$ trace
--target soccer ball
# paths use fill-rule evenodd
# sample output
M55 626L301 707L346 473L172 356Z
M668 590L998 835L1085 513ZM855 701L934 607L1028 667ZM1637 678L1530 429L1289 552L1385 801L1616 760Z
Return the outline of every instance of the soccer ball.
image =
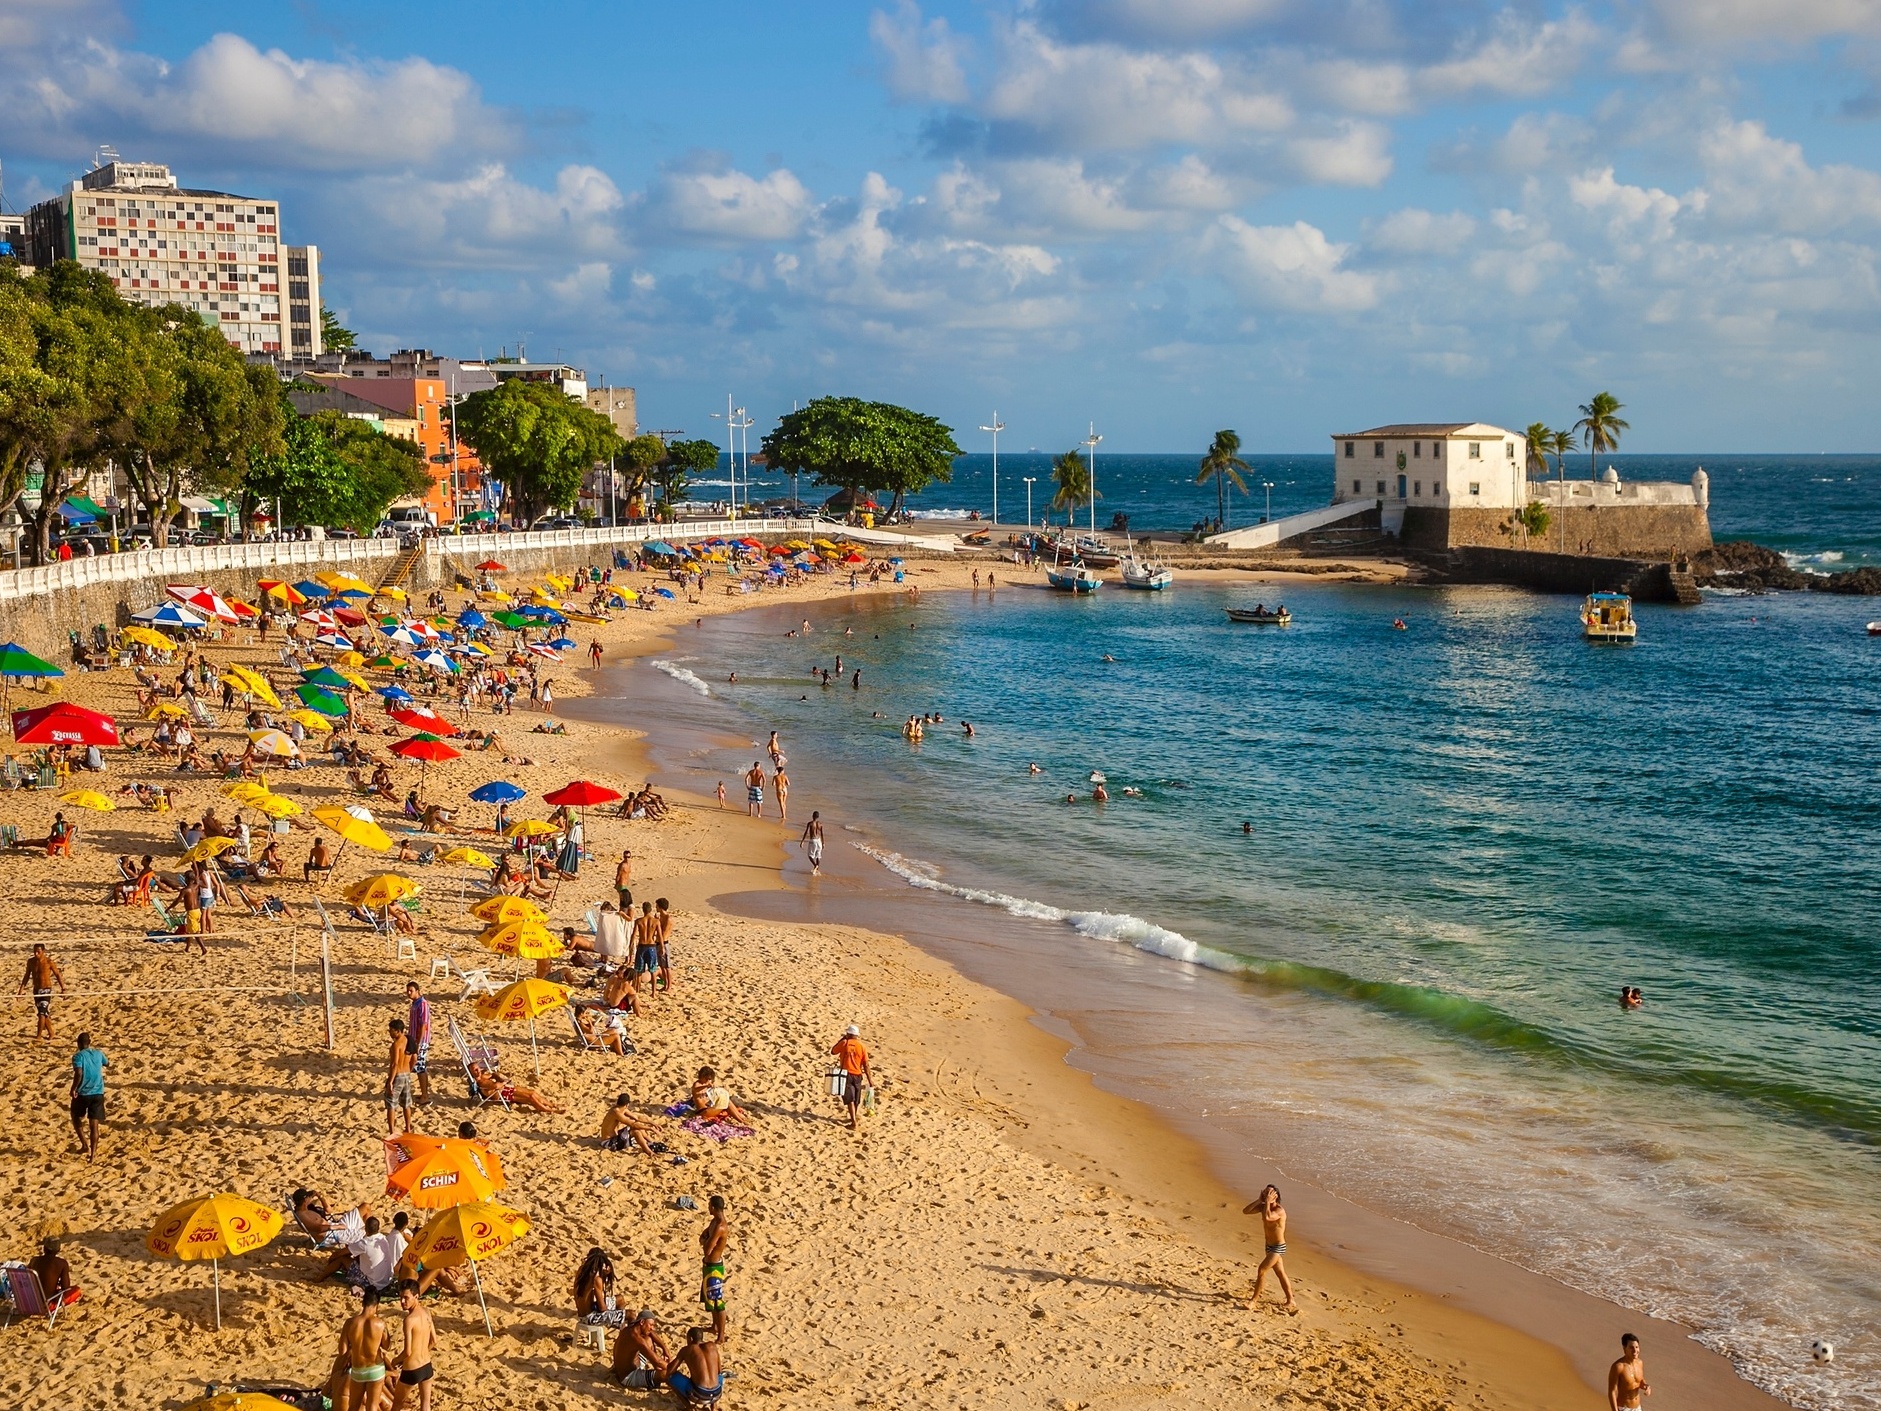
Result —
M1813 1360L1818 1364L1828 1364L1834 1360L1834 1348L1832 1343L1820 1338L1811 1342L1810 1348Z

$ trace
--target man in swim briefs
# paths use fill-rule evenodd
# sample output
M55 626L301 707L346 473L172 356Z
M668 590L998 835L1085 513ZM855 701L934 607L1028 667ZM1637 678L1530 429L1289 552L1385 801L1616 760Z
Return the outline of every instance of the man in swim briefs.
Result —
M1651 1386L1646 1380L1638 1336L1629 1332L1622 1335L1623 1356L1610 1367L1608 1382L1609 1411L1639 1411L1643 1398L1651 1394Z
M1251 1301L1258 1304L1267 1273L1271 1268L1278 1280L1285 1299L1284 1308L1290 1313L1296 1311L1289 1279L1282 1262L1286 1251L1286 1216L1277 1187L1269 1183L1254 1201L1244 1208L1243 1214L1259 1214L1263 1223L1264 1255L1257 1271L1256 1282Z
M334 1411L378 1411L385 1379L384 1351L388 1329L378 1312L379 1293L369 1286L362 1292L362 1309L346 1321L340 1332L340 1351L347 1364L347 1379L340 1402Z
M392 1411L401 1411L415 1399L417 1411L430 1411L431 1405L435 1328L432 1316L422 1305L418 1281L409 1278L399 1281L398 1302L404 1316L404 1342L399 1364L398 1383L392 1404Z
M19 986L20 990L31 988L36 1014L36 1039L49 1042L53 1037L52 1014L53 987L56 983L61 994L67 993L62 973L43 943L35 943L26 963L24 975Z

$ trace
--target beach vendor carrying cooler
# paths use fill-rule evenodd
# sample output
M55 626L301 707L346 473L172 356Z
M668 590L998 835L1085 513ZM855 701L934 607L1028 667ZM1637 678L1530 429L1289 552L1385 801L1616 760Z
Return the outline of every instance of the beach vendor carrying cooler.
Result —
M874 1084L867 1051L860 1038L859 1026L850 1023L843 1036L830 1051L838 1064L829 1074L830 1095L841 1099L848 1111L851 1129L858 1126L858 1112L866 1103L872 1111Z

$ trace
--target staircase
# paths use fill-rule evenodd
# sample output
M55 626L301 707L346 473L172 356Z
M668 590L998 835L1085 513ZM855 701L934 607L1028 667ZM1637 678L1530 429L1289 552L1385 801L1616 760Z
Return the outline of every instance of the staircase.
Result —
M382 591L388 588L402 587L423 558L425 551L423 541L419 541L409 548L402 550L389 564L377 582L377 589Z
M1693 574L1688 570L1669 565L1667 569L1667 574L1674 602L1683 605L1699 605L1704 601Z

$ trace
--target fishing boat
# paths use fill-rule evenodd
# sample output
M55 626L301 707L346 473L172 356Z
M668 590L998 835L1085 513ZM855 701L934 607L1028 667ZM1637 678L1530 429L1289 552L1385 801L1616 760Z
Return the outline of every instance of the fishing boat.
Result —
M1633 642L1637 634L1637 625L1632 614L1630 596L1621 593L1593 592L1584 602L1581 614L1585 639L1596 642Z
M1163 591L1173 584L1173 572L1166 567L1152 561L1138 559L1132 542L1129 546L1122 562L1122 579L1124 586L1128 588L1152 591Z
M1264 606L1253 609L1227 608L1226 612L1231 621L1249 624L1287 626L1293 620L1289 611L1282 605L1268 611Z
M1074 558L1067 564L1047 566L1046 573L1048 583L1054 590L1078 594L1094 593L1102 584L1102 579L1093 571Z

